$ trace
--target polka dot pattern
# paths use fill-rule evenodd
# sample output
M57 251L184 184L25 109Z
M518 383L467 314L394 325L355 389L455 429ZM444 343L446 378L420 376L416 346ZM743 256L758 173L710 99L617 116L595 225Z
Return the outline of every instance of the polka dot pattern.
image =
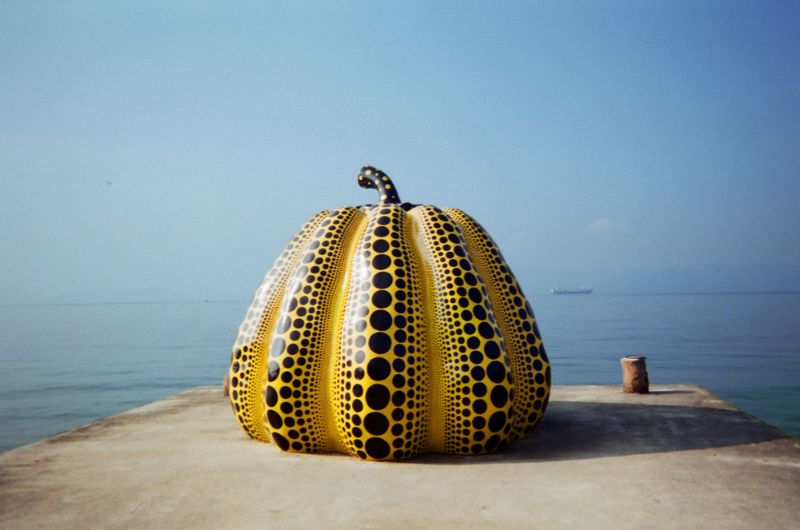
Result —
M532 309L495 242L479 223L461 210L447 208L443 210L460 226L465 237L469 253L478 272L484 278L499 326L503 333L515 378L515 393L514 400L515 416L512 425L511 440L519 439L530 432L542 418L548 402L551 382L550 365Z
M332 331L331 322L335 311L333 300L343 281L347 257L345 253L346 245L364 215L356 209L347 207L332 211L320 224L300 258L300 262L284 298L281 313L272 336L267 367L265 397L268 427L273 441L283 450L295 452L320 452L328 449L327 423L323 411L323 385L329 381L327 366L331 353L329 347Z
M479 454L493 451L530 432L541 419L548 402L551 379L550 367L532 309L493 240L477 222L460 210L401 203L391 180L382 171L366 166L359 175L359 185L379 192L380 203L321 212L309 220L287 245L258 288L234 344L229 375L231 403L238 422L250 436L291 452L343 452L368 460L399 460L423 453Z
M387 204L370 210L368 223L354 255L341 339L342 353L335 373L334 394L338 399L337 426L346 451L361 458L377 460L406 458L423 451L427 424L426 414L428 398L426 365L423 361L425 331L419 292L420 287L415 262L405 235L409 227L404 210L399 205Z
M369 166L364 166L358 174L358 182L361 187L367 189L374 189L378 192L381 204L399 204L400 200L395 187L389 176L379 169Z
M427 310L435 312L435 351L430 352L438 366L432 370L438 379L433 385L443 398L443 434L440 438L434 433L434 446L441 445L444 452L460 454L478 454L492 451L507 444L514 414L512 406L514 394L512 370L501 332L497 324L484 282L472 263L462 232L456 223L440 209L430 206L418 206L408 213L416 220L421 257L428 264L434 304Z
M264 423L264 389L268 341L280 310L280 304L290 278L309 240L330 211L322 211L307 221L286 246L264 278L256 292L240 327L233 347L229 374L231 403L238 422L249 436L264 441L269 441L269 436Z

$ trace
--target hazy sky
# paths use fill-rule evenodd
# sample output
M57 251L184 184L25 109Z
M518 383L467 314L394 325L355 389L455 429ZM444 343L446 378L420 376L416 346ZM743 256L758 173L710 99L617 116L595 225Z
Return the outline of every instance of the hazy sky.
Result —
M798 2L672 1L662 2L325 2L218 3L200 2L3 2L0 6L0 303L249 298L284 243L308 216L321 209L375 201L374 193L356 187L356 171L367 162L393 175L404 201L459 207L472 214L491 232L529 293L542 293L554 286L591 285L602 292L637 292L800 289L800 30Z

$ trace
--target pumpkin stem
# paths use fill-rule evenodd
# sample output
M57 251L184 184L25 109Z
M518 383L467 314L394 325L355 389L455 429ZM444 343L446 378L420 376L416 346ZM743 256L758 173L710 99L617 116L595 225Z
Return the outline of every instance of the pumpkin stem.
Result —
M367 189L376 189L380 197L379 204L398 204L401 202L396 189L390 177L380 170L371 166L364 166L358 174L358 182L360 187Z

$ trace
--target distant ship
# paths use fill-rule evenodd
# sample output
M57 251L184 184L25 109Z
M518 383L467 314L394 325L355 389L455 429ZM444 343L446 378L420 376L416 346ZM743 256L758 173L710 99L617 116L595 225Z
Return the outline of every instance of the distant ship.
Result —
M558 287L550 290L551 294L557 295L568 294L590 294L594 291L589 287L582 287L575 289L566 289Z

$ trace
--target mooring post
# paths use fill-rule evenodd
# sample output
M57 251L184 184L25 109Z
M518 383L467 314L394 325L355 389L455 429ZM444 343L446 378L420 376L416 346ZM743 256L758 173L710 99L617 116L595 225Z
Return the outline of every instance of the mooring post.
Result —
M620 361L622 367L623 383L623 393L635 393L644 394L649 392L649 381L646 364L646 356L629 355L621 358Z

